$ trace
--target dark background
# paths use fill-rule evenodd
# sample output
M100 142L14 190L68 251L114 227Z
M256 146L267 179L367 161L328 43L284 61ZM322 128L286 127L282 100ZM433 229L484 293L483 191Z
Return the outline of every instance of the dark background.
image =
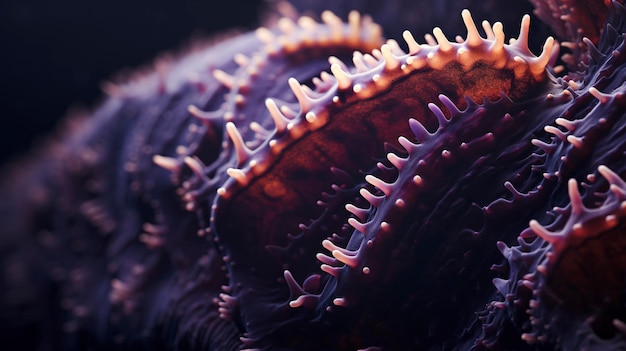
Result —
M239 28L243 30L256 27L261 4L260 0L231 1L183 0L170 1L156 0L113 0L101 1L67 0L0 0L0 166L22 154L44 135L50 132L72 106L93 106L102 95L99 84L123 69L147 65L160 53L179 49L194 36L206 37L227 28Z

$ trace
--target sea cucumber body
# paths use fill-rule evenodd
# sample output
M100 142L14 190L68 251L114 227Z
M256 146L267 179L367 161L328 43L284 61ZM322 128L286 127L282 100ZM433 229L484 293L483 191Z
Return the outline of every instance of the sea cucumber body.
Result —
M529 17L522 17L519 37L507 42L501 23L485 24L480 32L468 11L460 13L468 35L450 42L438 27L423 45L405 31L402 44L382 38L382 29L367 16L352 11L345 22L328 11L317 21L309 17L283 18L271 27L238 35L174 59L157 60L154 71L129 78L128 83L104 85L110 97L87 116L69 118L68 132L16 167L3 188L0 218L5 224L0 242L2 303L0 337L16 349L35 349L37 342L55 349L364 350L533 350L624 349L626 342L624 231L626 220L626 115L623 5L594 3L594 21L581 23L582 31L599 35L566 44L582 62L567 60L569 76L556 67L558 45L553 38L546 39L538 55L529 50ZM559 35L568 36L577 17L565 15L566 27L551 23ZM593 26L603 8L609 23L603 31ZM538 6L542 17L551 22L550 1Z

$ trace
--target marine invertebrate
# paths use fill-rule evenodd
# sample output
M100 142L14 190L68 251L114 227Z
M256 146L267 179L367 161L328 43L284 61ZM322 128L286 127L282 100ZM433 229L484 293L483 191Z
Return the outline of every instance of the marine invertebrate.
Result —
M330 12L323 12L319 23L308 17L279 20L276 27L235 37L128 84L106 88L112 97L63 142L32 165L19 191L5 192L2 217L10 224L2 241L6 311L3 322L14 336L43 334L57 347L80 349L90 347L295 350L508 349L621 349L626 341L623 279L626 265L622 257L626 199L623 78L624 8L617 3L597 5L608 13L609 23L601 35L570 46L584 62L565 60L582 71L557 76L558 45L549 37L537 57L528 49L529 16L523 17L519 36L507 45L502 24L482 23L482 36L467 9L461 15L468 35L451 43L437 27L422 45L407 30L403 44L381 38L381 27L354 11L345 23ZM17 317L25 306L34 316ZM10 328L9 319L25 323Z

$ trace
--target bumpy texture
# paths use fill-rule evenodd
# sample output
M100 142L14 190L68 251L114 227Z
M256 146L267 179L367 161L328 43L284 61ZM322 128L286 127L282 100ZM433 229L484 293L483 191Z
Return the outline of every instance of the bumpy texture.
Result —
M69 118L66 134L12 169L2 190L0 337L8 349L39 349L353 350L626 350L626 68L626 10L619 2L531 1L558 38L547 37L537 57L529 49L530 16L522 16L519 36L507 42L502 24L483 22L480 31L466 9L460 15L468 34L451 42L438 27L420 45L409 31L402 32L403 44L382 38L382 28L369 17L352 11L345 22L330 12L321 12L319 22L309 17L290 17L296 10L283 3L277 7L285 15L271 26L231 38L171 61L158 61L155 70L119 85L105 85L110 98L86 117ZM559 66L562 45L570 51ZM385 29L398 25L384 20Z

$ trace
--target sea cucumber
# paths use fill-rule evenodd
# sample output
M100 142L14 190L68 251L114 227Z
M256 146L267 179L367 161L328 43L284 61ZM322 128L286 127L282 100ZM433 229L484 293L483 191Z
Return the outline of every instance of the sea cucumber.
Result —
M590 17L580 14L581 2L531 1L558 38L547 37L538 56L529 49L530 16L522 16L518 37L506 42L502 23L482 23L482 35L467 9L460 13L468 35L450 42L439 27L420 44L405 30L402 43L383 39L383 29L368 16L352 11L345 22L327 10L318 21L306 16L280 19L275 26L235 36L212 46L157 65L155 71L123 84L105 86L110 98L83 119L72 119L68 133L13 167L3 186L0 218L6 224L0 241L3 312L0 335L10 348L33 349L43 345L55 349L364 350L580 350L626 349L626 311L624 303L626 197L624 59L626 9L619 3L592 2ZM563 46L571 52L560 61Z

